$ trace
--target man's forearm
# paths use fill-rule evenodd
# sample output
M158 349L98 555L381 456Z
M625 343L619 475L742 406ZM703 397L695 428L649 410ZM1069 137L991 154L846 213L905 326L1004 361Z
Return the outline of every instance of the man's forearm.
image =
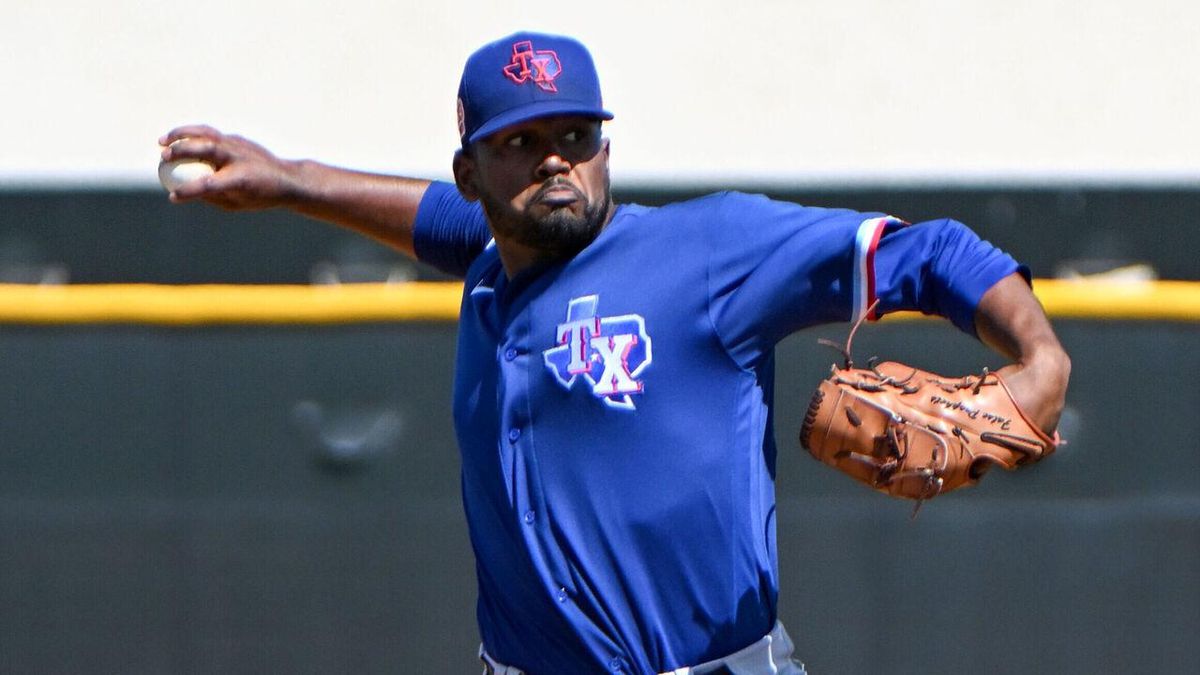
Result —
M979 338L992 349L1014 361L1012 365L1001 370L1018 403L1048 434L1056 429L1064 404L1071 366L1069 357L1063 348L1041 306L1023 279L1014 273L996 284L984 294L976 311L975 324Z
M430 181L426 180L360 172L337 168L307 160L295 162L295 187L291 190L286 202L287 206L298 213L354 230L399 250L415 258L412 229L420 202Z

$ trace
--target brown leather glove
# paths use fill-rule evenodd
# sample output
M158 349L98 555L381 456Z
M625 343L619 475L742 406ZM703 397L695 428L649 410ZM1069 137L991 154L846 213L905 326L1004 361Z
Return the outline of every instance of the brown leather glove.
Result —
M878 490L897 497L924 500L975 482L993 465L1009 469L1039 460L1053 452L1059 441L1046 435L1022 413L1000 375L984 370L981 375L952 379L890 361L867 369L834 367L829 378L823 381L813 396L800 433L800 442L817 459Z

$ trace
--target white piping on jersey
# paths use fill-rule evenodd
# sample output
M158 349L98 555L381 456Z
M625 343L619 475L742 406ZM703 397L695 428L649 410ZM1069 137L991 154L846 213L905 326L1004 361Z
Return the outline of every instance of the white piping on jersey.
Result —
M853 285L853 307L851 322L858 322L868 310L875 299L874 295L875 281L874 254L883 230L888 224L899 224L904 222L890 215L866 220L858 227L855 240L855 267Z

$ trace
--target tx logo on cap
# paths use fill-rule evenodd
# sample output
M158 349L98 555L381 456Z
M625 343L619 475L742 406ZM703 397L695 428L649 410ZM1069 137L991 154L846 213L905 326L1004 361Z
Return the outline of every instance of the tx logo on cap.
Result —
M511 63L503 68L504 75L517 84L523 84L531 80L542 90L555 93L558 91L554 81L562 72L561 64L555 51L549 50L534 50L531 41L526 40L512 44L513 53L511 59Z

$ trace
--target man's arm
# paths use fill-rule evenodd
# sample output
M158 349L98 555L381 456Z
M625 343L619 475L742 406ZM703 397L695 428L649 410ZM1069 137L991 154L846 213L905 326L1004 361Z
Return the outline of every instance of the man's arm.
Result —
M169 196L174 203L201 200L229 210L255 210L281 207L362 233L415 258L413 228L418 208L430 181L366 173L333 167L308 160L282 160L256 143L236 135L229 135L207 126L191 125L175 128L159 139L162 161L189 159L205 161L218 169L213 175L182 185Z
M1063 410L1071 365L1069 358L1056 336L1041 306L1022 277L1015 273L994 284L983 296L976 310L975 325L978 336L987 345L1015 362L999 371L1017 402L1033 422L1052 436Z
M903 364L890 362L872 365L865 369L837 368L819 386L805 414L799 441L815 458L886 494L923 501L976 482L995 465L1010 470L1039 460L1054 452L1058 442L1055 431L1063 409L1071 365L1039 303L1019 272L1013 272L987 287L978 303L972 302L974 326L969 325L983 342L1015 362L996 372L950 379Z

